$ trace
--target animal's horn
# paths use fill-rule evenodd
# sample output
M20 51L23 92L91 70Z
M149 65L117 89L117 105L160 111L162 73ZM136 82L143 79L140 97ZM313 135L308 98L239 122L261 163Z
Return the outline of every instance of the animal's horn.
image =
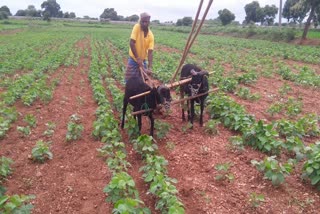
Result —
M197 75L197 72L193 69L190 71L192 75Z

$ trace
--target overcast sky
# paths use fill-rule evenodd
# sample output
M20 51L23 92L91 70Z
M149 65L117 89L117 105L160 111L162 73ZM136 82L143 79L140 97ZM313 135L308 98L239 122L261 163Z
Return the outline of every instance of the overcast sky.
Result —
M76 16L81 18L86 15L94 18L98 18L106 8L114 8L118 15L121 15L125 17L136 14L138 15L143 12L147 12L151 14L151 20L160 20L161 22L170 21L176 22L179 19L186 17L195 17L200 1L201 0L56 0L63 12L75 12ZM226 8L236 15L236 21L242 22L245 17L245 13L244 8L246 4L250 3L254 0L214 0L206 19L213 19L218 17L218 11ZM34 5L37 10L41 10L41 4L46 0L0 0L0 7L6 5L10 10L13 15L20 9L27 9L28 5ZM261 7L274 4L275 6L279 8L279 0L257 0ZM209 0L204 0L202 11L205 11L205 9L208 4ZM277 16L275 22L279 22Z

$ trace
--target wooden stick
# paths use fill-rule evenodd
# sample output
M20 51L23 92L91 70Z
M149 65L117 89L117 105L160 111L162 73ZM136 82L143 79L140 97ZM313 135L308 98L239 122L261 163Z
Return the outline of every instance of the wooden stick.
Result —
M129 99L132 99L139 98L139 97L147 95L151 93L151 91L148 91L141 93L130 97Z
M137 112L132 112L133 117L134 116L140 114L142 114L148 112L153 111L153 109L144 109L146 110L135 111Z
M199 25L195 33L194 34L192 39L191 40L191 36L189 36L184 52L181 60L179 65L177 69L173 75L171 79L171 83L175 80L176 76L180 69L186 57L188 52L196 38L205 20L205 18L213 2L213 0L210 0L208 3L207 7L204 14L203 15L202 20L201 20ZM199 6L198 11L198 13L201 9L202 4L202 0L200 3L201 6ZM193 33L193 31L192 31L191 30L190 35Z
M167 87L170 88L185 84L191 81L192 79L192 77L185 79L174 82L175 83L166 84ZM215 72L210 72L208 73L209 75L213 73Z
M181 80L177 81L173 83L167 84L165 85L169 88L170 88L184 84L190 82L192 78L191 77L183 80Z
M178 100L171 102L171 104L176 104L187 100L191 100L191 99L199 97L207 94L210 93L214 92L219 90L219 88L215 88L213 89L212 89L207 92L201 93L195 96L188 97Z
M189 34L187 41L185 45L184 51L181 59L180 60L179 66L177 68L174 74L174 75L171 80L171 84L173 82L176 76L176 75L181 68L184 62L189 50L188 47L190 46L190 42L192 37L192 35L195 31L195 27L196 27L199 15L202 7L203 1L204 0L201 0L201 1L198 8L195 19L193 23L192 28Z

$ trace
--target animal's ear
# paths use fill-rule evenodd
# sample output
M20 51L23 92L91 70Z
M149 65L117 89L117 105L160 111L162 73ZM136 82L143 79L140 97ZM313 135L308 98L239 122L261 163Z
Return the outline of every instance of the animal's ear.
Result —
M203 70L198 74L203 75L209 76L209 75L208 71Z

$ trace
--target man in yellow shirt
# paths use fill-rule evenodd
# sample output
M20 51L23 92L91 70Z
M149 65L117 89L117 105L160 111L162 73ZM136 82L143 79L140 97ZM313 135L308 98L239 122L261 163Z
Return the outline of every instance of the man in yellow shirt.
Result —
M151 16L147 13L141 13L139 23L135 24L132 31L130 38L129 58L128 60L127 67L125 75L125 82L132 77L141 76L140 69L145 69L146 73L151 74L152 72L153 48L154 50L154 36L149 27L150 21Z

